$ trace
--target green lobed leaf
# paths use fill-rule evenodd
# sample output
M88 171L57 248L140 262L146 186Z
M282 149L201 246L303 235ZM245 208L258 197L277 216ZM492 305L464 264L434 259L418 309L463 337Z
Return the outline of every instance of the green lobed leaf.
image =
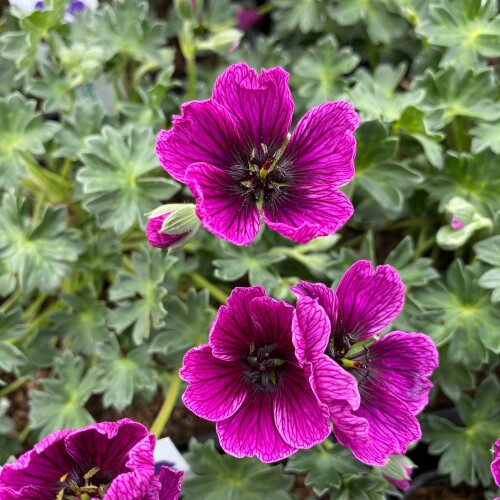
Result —
M123 354L115 337L110 337L108 344L99 344L97 350L98 364L90 370L92 374L98 381L96 391L104 393L103 404L106 408L111 406L120 411L131 405L135 393L148 397L153 395L157 387L155 371L151 366L151 356L148 352L147 348L142 346Z
M441 62L441 66L451 66L467 68L484 63L481 57L500 57L500 19L498 15L498 9L497 0L440 0L431 3L429 10L429 16L417 29L417 33L428 38L429 43L448 48Z
M406 31L408 26L404 19L388 9L388 3L383 0L372 0L368 2L364 0L351 0L347 2L339 2L332 10L332 16L340 25L349 26L361 21L366 25L366 30L370 39L374 43L379 43L388 44L396 38L401 37Z
M292 84L298 91L299 96L303 97L309 109L327 101L340 99L346 89L346 82L344 76L352 72L360 62L360 56L349 47L339 47L338 41L332 34L319 40L316 45L299 58L293 67Z
M0 260L8 262L11 272L17 274L20 287L26 294L36 289L50 293L56 291L60 284L62 279L73 272L72 266L84 248L78 230L67 228L68 220L68 212L65 206L56 207L46 206L42 209L40 220L33 221L28 204L26 200L16 200L12 195L5 195L2 203L0 223Z
M385 211L391 213L397 213L402 210L406 193L422 180L422 176L417 172L406 166L393 160L397 146L397 138L391 137L383 125L378 120L364 122L356 132L358 143L356 162L356 173L353 185L362 187L363 196L370 196Z
M472 156L468 154L460 154L449 152L446 156L443 170L429 178L424 186L431 198L439 203L442 208L454 197L460 197L470 202L478 211L480 215L493 219L493 215L498 207L498 199L500 195L500 177L496 175L497 167L497 157L489 151L485 151L479 154Z
M47 378L40 380L46 391L33 390L29 391L30 413L30 426L35 429L40 429L40 438L45 436L57 430L69 428L77 429L95 422L84 406L91 395L96 389L98 381L94 373L85 369L85 361L80 357L66 352L53 361L58 378Z
M402 92L397 90L406 73L407 65L403 62L396 67L383 63L377 66L372 74L364 68L360 68L354 75L355 84L350 93L350 98L365 119L371 119L376 118L387 122L391 122L400 119L403 111L409 106L416 106L421 102L424 96L424 91L420 89Z
M182 488L183 496L186 500L203 498L207 500L266 500L270 498L278 500L285 500L293 498L288 492L293 482L293 477L283 474L283 465L276 465L272 466L261 462L256 458L244 458L238 459L228 455L220 455L214 448L213 440L210 440L203 444L191 439L189 445L189 451L184 457L189 464L194 475L183 480Z
M65 310L58 310L49 316L49 320L52 324L51 333L64 339L66 344L71 347L72 352L90 355L94 353L97 342L105 340L108 336L108 330L106 326L106 307L104 302L97 299L90 289L86 287L78 291L78 295L62 294L61 297L62 304L65 306Z
M490 468L491 457L490 450L491 444L500 436L500 414L497 402L500 395L500 385L495 375L489 375L478 388L474 400L465 394L457 401L457 407L464 426L457 426L443 418L435 416L428 416L424 422L423 429L423 440L429 443L429 452L434 455L441 454L438 466L438 470L442 473L450 475L452 486L463 481L470 485L476 485L478 480L485 486L492 485L492 478Z
M21 178L27 174L23 158L23 152L28 152L35 155L43 154L45 150L44 143L51 139L60 126L56 122L49 120L44 121L41 115L35 111L36 101L28 100L17 91L5 97L0 99L0 182L4 188L15 187L19 184Z
M458 117L466 117L488 121L494 121L500 118L500 106L495 100L497 86L492 68L487 68L476 70L470 69L460 74L455 68L452 67L435 72L429 68L423 75L415 80L414 89L425 90L425 97L421 103L422 109L426 111L425 120L432 128L440 129L452 122Z
M174 181L161 177L152 177L148 175L151 170L159 169L155 153L155 136L149 128L132 127L119 131L109 126L104 126L100 136L87 138L86 142L89 151L81 155L85 166L78 171L77 178L83 189L84 208L96 216L99 226L103 228L112 228L117 234L122 234L137 221L145 226L145 218L143 214L151 211L164 199L170 199L181 187Z
M141 251L132 253L132 262L128 269L118 270L117 280L109 290L109 299L116 303L116 307L108 311L108 326L120 334L132 325L132 338L136 344L140 344L150 336L151 327L162 327L166 311L161 301L167 293L167 289L162 285L165 274L177 262L177 258L165 255L155 250L150 250L143 246Z

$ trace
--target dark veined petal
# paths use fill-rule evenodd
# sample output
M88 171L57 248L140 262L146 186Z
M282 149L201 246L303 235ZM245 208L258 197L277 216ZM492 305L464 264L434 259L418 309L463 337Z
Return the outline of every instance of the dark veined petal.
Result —
M428 403L428 394L433 384L427 379L438 366L438 351L431 338L421 333L408 333L397 331L384 336L369 346L369 356L370 376L377 376L377 382L383 386L390 392L404 402L411 410L415 414L421 411Z
M66 437L66 449L77 463L84 463L93 464L92 467L99 466L102 472L112 471L117 475L125 471L125 465L131 461L137 460L138 471L148 476L154 473L154 465L152 457L155 442L150 443L148 430L141 424L128 419L123 419L117 422L104 422L92 425L76 431ZM145 462L141 461L140 456L149 453L149 459ZM149 450L145 449L149 446Z
M239 363L224 361L213 356L211 347L206 344L189 350L184 357L182 367L179 372L180 377L190 383L181 398L188 409L198 416L212 421L225 419L234 414L240 407L250 392L242 380L241 373L242 369Z
M325 103L308 111L296 126L283 155L283 161L290 164L289 168L297 182L306 184L321 183L327 183L335 187L347 184L354 175L354 159L356 151L356 141L352 133L359 126L359 117L351 104L345 100Z
M245 402L235 414L227 419L217 422L216 427L221 446L226 452L239 458L246 456L256 456L265 463L278 461L287 457L298 450L286 442L278 431L275 424L272 398L268 393L256 392L251 397L247 398Z
M196 200L196 213L201 221L202 226L215 235L237 245L249 245L260 229L260 217L255 198L252 192L247 189L225 172L214 166L206 163L194 163L187 170L185 181Z
M255 342L257 346L277 344L277 350L272 354L286 361L296 363L295 351L292 341L292 321L294 312L294 308L285 302L276 300L270 297L265 296L253 299L250 304L250 314L255 326L256 335Z
M289 74L279 67L267 70L262 68L260 76L255 70L244 63L239 63L229 67L215 82L212 96L213 100L225 107L238 123L242 131L242 136L250 149L253 147L260 148L263 143L272 154L284 143L290 127L293 113L293 102L288 85Z
M491 464L491 471L496 485L500 488L500 438L495 443L493 447L493 460Z
M154 463L153 452L155 444L155 439L154 435L148 435L135 445L133 449L130 453L130 457L126 464L129 471L119 475L112 481L106 492L106 500L121 500L125 498L132 500L143 500L147 495L150 488L151 480L154 473Z
M283 379L274 396L274 410L276 426L282 437L292 446L299 448L308 448L324 440L330 434L331 430L328 421L328 411L321 405L311 387L308 378L304 369L290 365L283 372Z
M396 269L389 265L382 265L373 270L372 263L366 260L360 260L351 266L342 277L336 291L340 307L343 313L343 323L345 331L351 335L356 341L367 339L378 333L391 323L403 308L405 293L405 287Z
M406 404L368 378L362 383L361 398L361 404L355 415L367 420L369 425L367 438L360 439L357 435L351 435L348 429L342 430L334 428L334 433L341 444L350 448L354 455L361 461L370 465L387 465L390 454L404 454L409 443L419 440L421 436L421 430L418 421Z
M158 500L177 500L179 496L181 489L181 483L184 472L182 471L174 470L166 466L162 466L159 475L159 479L161 486L159 495Z
M0 471L0 487L12 488L12 495L19 494L18 498L32 498L36 500L45 498L48 491L53 491L55 496L58 492L58 486L61 476L70 471L74 463L66 450L64 438L73 431L69 429L54 432L37 443L33 449L23 454L14 462L3 466Z
M351 375L326 355L322 355L312 362L312 372L314 383L314 387L320 401L327 405L329 409L330 417L335 426L337 414L340 408L344 409L346 403L350 410L358 410L361 401L357 382ZM364 428L365 424L359 421L356 426ZM352 424L356 419L351 419ZM362 433L367 431L361 430Z
M266 295L265 288L258 286L252 287L238 287L234 288L227 300L227 305L219 308L218 313L211 327L209 335L209 342L213 349L212 353L216 357L222 360L227 360L238 361L244 359L248 356L250 344L257 338L258 334L252 318L250 314L250 302L257 297L261 297Z
M327 183L310 185L302 185L298 183L277 187L269 197L263 202L263 218L267 225L282 235L298 243L306 243L314 238L334 234L336 230L343 226L351 216L353 212L352 204L346 196L332 185Z
M173 125L170 130L163 130L159 133L156 144L156 152L160 163L167 172L178 181L185 182L186 170L192 163L205 162L223 170L228 170L233 166L235 159L241 152L243 148L241 140L234 121L226 109L211 100L204 101L194 101L186 103L181 106L182 116L174 116Z
M302 366L307 361L311 361L324 354L329 340L331 329L331 323L324 309L319 305L317 301L309 297L299 297L296 307L294 316L292 329L293 333L293 341L295 348L297 357Z

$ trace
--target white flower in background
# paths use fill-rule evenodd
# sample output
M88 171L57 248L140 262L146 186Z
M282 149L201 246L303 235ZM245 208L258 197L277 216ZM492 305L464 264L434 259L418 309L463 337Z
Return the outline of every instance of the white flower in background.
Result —
M74 14L87 8L93 10L97 9L98 0L74 0L67 2L66 13L64 19L67 22L72 22L74 19ZM30 15L35 10L44 8L44 0L9 0L10 5L13 6L24 16Z

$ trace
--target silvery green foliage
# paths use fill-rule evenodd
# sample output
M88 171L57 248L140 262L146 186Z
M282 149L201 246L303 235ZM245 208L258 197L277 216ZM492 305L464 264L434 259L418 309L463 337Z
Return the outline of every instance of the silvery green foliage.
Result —
M498 1L320 0L271 0L261 13L265 19L244 31L237 27L236 13L245 3L209 0L194 3L113 0L76 14L68 23L65 0L46 0L43 10L3 7L0 40L0 308L0 463L20 450L21 438L33 441L57 429L82 426L101 418L105 408L121 414L151 403L156 393L168 387L188 349L207 342L210 326L220 304L235 286L262 285L277 299L293 300L288 288L300 279L335 285L348 267L361 258L396 267L406 287L405 307L392 328L429 334L439 346L440 365L434 376L435 402L444 395L456 405L464 426L424 414L425 438L433 454L440 455L439 469L457 483L493 485L488 471L489 447L500 434L500 422L491 402L498 398L498 380L490 373L497 369L500 350L499 135L500 105L493 64L500 48ZM353 181L342 188L356 207L354 215L340 233L298 245L266 229L246 248L219 241L203 229L184 247L172 253L148 247L144 232L148 214L160 205L194 203L190 192L168 176L155 156L155 141L160 129L169 129L183 102L210 98L214 80L229 65L244 60L257 69L283 66L291 75L290 82L296 105L291 133L301 114L324 101L351 100L361 116ZM217 498L254 491L252 498L290 498L294 474L305 474L306 485L333 498L381 498L390 487L381 474L357 463L347 451L329 443L294 454L285 467L220 456L212 446L192 443L187 458L196 474L185 482L185 498L197 498L210 490ZM28 390L29 427L15 427L7 414L16 415L18 400Z

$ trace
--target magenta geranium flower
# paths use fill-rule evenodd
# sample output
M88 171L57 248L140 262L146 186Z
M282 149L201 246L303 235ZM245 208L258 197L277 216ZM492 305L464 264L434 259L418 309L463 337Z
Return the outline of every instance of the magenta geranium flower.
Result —
M156 150L161 164L171 176L188 186L196 199L197 213L204 227L217 236L239 245L249 245L261 227L261 217L269 227L298 243L305 243L313 238L332 234L348 220L353 212L353 207L345 195L337 189L351 180L354 174L355 139L352 134L359 124L359 118L351 104L344 101L327 102L307 112L297 125L288 141L294 105L288 85L288 73L279 67L261 71L260 75L245 64L241 63L229 67L215 82L211 100L187 102L181 108L182 116L175 116L172 129L160 131L157 141Z
M493 446L492 453L493 451L493 460L491 464L491 470L495 484L500 488L500 439L498 439Z
M181 378L190 383L182 398L186 406L194 413L203 418L217 422L216 428L223 450L237 457L255 455L264 462L272 462L285 458L300 448L308 448L325 439L330 433L326 406L319 403L304 369L299 365L292 341L294 308L288 304L268 297L262 287L235 288L227 300L227 306L221 307L209 333L209 343L189 350L184 358L180 374Z
M2 500L40 500L73 498L115 500L174 500L178 498L182 473L163 467L158 477L154 476L153 452L156 438L142 425L125 418L117 422L105 422L96 424L77 430L68 429L54 432L35 445L33 449L20 456L18 460L3 467L0 472L0 490Z
M409 443L418 440L422 434L416 416L428 402L428 394L432 384L427 378L438 365L437 349L429 337L421 333L392 332L379 338L375 337L397 317L404 304L405 288L396 270L388 265L378 266L374 272L370 261L358 261L346 271L335 292L324 285L302 282L291 289L298 295L297 311L307 315L322 313L329 318L330 326L321 338L314 337L298 327L295 338L298 358L312 364L315 383L320 400L328 404L335 434L340 443L350 448L356 457L367 464L385 465L390 454L404 454ZM359 408L352 411L343 403L337 400L331 381L338 377L339 367L356 380L360 396Z

